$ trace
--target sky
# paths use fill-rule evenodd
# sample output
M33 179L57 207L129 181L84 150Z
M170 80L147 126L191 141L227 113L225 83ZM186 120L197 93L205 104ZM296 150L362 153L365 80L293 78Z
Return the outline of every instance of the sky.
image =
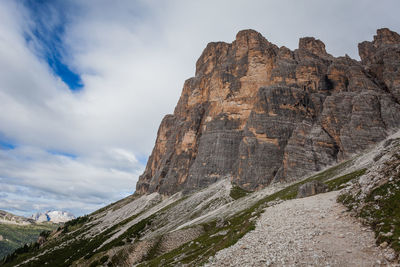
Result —
M256 0L206 0L202 1L174 0L0 0L0 209L24 216L48 210L63 210L71 212L77 216L86 214L133 193L137 179L143 171L155 141L157 130L163 116L172 112L179 98L184 81L194 75L196 61L208 42L215 41L233 42L237 31L244 29L255 29L276 45L297 49L299 37L312 36L324 41L328 52L335 56L348 55L358 60L357 43L372 39L377 29L385 26L400 33L400 21L398 17L400 2L396 0L335 0L282 0L278 1Z

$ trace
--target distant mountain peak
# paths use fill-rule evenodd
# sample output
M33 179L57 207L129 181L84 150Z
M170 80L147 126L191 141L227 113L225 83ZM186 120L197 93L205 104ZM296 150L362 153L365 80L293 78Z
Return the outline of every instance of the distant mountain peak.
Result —
M15 215L11 213L1 210L0 211L0 223L8 224L27 225L34 223L35 222L31 219L20 216Z
M65 211L61 211L53 210L54 211L39 212L32 215L31 218L35 221L39 223L42 222L51 222L55 223L66 222L70 220L75 219L74 215L70 213Z

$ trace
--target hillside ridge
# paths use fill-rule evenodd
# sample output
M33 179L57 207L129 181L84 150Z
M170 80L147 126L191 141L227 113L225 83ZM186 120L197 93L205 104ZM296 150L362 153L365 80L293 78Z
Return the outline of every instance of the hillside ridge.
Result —
M29 225L35 223L35 222L33 219L24 217L22 216L15 215L11 213L1 210L0 211L0 223L6 224L25 225Z

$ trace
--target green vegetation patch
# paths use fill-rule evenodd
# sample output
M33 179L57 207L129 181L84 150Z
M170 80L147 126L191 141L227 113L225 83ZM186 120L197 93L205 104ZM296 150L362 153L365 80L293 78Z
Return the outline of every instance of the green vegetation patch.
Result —
M347 183L350 181L360 177L365 174L365 173L367 169L364 168L350 173L342 176L325 182L326 186L327 184L330 191L337 190L344 188L346 183Z
M104 263L108 261L109 257L108 255L105 255L98 260L93 261L89 266L90 267L104 266L103 265Z
M87 215L83 216L81 216L77 218L66 222L63 227L63 233L71 232L80 228L87 222L89 221L89 216Z
M400 251L400 181L391 183L387 183L376 188L367 196L363 203L362 203L350 194L343 194L338 197L338 201L344 204L349 210L353 210L359 217L363 218L365 223L370 225L374 231L377 245L378 245L386 241L399 255ZM361 209L355 209L360 205Z
M0 224L0 235L4 238L0 243L0 259L12 252L16 249L32 242L35 242L38 238L40 233L44 231L50 231L55 230L58 226L57 224L47 223L42 224L22 225Z
M160 247L162 239L162 236L157 238L154 244L147 254L144 258L143 261L147 261L156 258L159 254Z
M114 239L110 242L103 246L99 251L106 251L114 247L120 246L125 244L128 240L140 238L141 234L145 228L151 225L154 219L155 215L154 214L140 221L129 228L122 234L118 237Z
M366 199L366 203L361 210L360 216L366 219L372 227L375 232L376 241L378 245L381 243L386 241L398 253L400 253L400 179L397 182L389 183L383 185L375 189L371 193Z
M120 245L124 245L127 238L136 238L140 236L141 232L147 225L151 223L151 216L140 221L132 226L120 236L114 240L113 240L98 250L97 249L117 231L123 226L137 217L139 214L130 217L92 238L84 238L79 235L83 232L80 230L66 233L64 236L60 237L45 244L43 248L38 247L37 244L33 244L22 250L17 251L6 258L3 261L4 266L13 266L18 263L20 263L36 255L36 258L20 266L69 266L74 262L82 258L88 260L94 255ZM40 252L46 250L47 252L39 256L38 255ZM68 246L61 246L64 242L68 242ZM79 225L79 223L75 224L72 225Z
M244 189L236 185L232 185L232 187L230 191L230 197L236 200L245 196L251 192Z
M218 227L215 221L208 223L202 225L204 232L205 233L192 241L186 243L178 248L141 264L138 266L175 266L181 264L187 264L191 266L199 266L204 263L219 250L226 248L234 244L248 232L255 229L253 216L250 211L241 213L241 215L235 216L225 221L222 225ZM151 250L147 258L151 258L152 255L158 255ZM155 245L155 252L156 250L157 242Z
M365 223L371 226L374 231L377 245L386 242L394 249L397 254L400 254L400 174L398 167L400 164L400 154L395 154L392 160L385 162L385 166L383 170L383 175L390 178L387 182L376 187L365 197L363 199L359 199L360 191L353 193L346 193L339 196L338 201L344 204L349 210L353 210L357 216L361 217Z
M107 210L113 209L112 210L114 211L120 208L126 204L131 202L135 200L141 196L137 194L133 194L126 197L110 204L104 207L97 210L90 214L90 216L98 215L99 214Z
M344 169L350 165L351 165L352 161L347 161L326 170L310 177L299 182L295 183L276 193L273 195L277 194L277 198L284 200L287 200L296 198L298 191L299 187L304 184L313 181L319 181L328 184L328 186L329 190L333 190L333 187L329 186L328 182L329 183L333 183L334 180L343 181L336 183L339 185L344 181L343 176L336 178L332 180L333 176L334 177Z

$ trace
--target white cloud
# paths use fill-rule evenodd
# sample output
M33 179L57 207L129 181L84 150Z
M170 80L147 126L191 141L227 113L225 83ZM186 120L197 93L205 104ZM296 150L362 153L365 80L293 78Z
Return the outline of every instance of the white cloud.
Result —
M357 58L357 42L371 40L376 28L386 26L400 32L397 11L400 7L397 1L324 1L316 0L288 1L227 1L186 1L182 0L160 1L118 1L94 0L82 1L74 0L64 1L50 9L47 22L50 28L58 23L56 8L63 8L67 21L62 38L64 61L81 76L85 87L79 92L71 92L59 77L55 76L45 61L37 56L41 49L39 42L33 38L27 43L23 35L30 31L34 22L21 2L7 0L0 2L0 136L4 136L18 144L15 150L0 151L0 188L0 209L17 209L22 212L45 208L72 209L76 212L85 212L132 192L139 174L143 168L143 160L151 151L162 116L172 112L179 97L184 80L194 75L195 63L208 41L232 41L237 31L247 28L253 28L259 31L270 41L293 49L297 47L298 38L304 36L314 36L324 41L329 52L335 55L349 54ZM74 154L77 158L70 158L47 151L56 151ZM18 193L24 191L24 198L18 201Z
M0 197L0 209L17 209L25 213L30 211L39 204L47 209L57 206L76 212L80 212L77 207L82 208L86 205L97 207L110 201L115 201L125 195L133 193L136 180L142 170L140 165L132 154L122 149L114 149L86 157L71 157L48 152L37 148L24 146L10 150L0 150L0 187L6 196ZM67 203L75 203L74 206L68 206ZM16 204L10 207L10 201Z

